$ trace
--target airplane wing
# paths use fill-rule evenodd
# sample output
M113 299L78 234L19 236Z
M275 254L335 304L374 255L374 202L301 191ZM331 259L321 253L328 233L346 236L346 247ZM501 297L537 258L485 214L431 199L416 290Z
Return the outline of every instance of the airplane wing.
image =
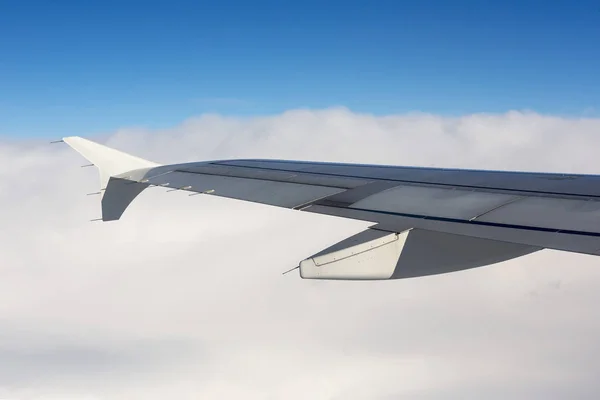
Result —
M201 194L230 198L297 210L373 222L372 227L299 262L300 277L310 279L371 280L410 278L452 272L496 263L528 254L545 248L594 255L600 254L600 176L408 167L271 160L227 160L161 165L126 154L80 137L69 137L62 140L100 168L103 221L118 220L135 197L149 186L159 186Z

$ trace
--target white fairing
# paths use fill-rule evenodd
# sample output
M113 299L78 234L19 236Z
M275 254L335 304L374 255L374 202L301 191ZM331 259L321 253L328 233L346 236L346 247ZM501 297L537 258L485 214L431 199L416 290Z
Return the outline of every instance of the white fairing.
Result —
M375 229L368 229L329 248L301 262L299 268L301 277L307 279L356 280L375 280L400 279L448 273L497 263L528 254L540 249L531 246L417 229L412 229L399 233L392 233Z
M327 279L358 280L384 280L392 277L409 232L402 233L394 233L360 244L322 255L317 255L302 261L299 268L301 277L307 279Z

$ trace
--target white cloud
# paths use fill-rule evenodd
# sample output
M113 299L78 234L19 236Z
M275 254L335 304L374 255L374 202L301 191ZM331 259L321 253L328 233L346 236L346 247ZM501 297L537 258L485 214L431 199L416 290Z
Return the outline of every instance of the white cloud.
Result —
M225 200L149 189L133 203L120 222L87 223L99 213L97 199L84 194L98 189L94 170L77 168L86 162L66 147L14 140L0 144L0 385L0 398L29 399L198 399L303 399L592 398L600 388L594 373L600 369L600 324L595 307L600 300L600 258L546 251L499 265L450 275L391 282L306 282L293 275L280 275L303 258L365 227L362 223ZM273 117L241 118L204 115L165 131L122 130L107 136L107 144L160 162L249 157L597 173L600 119L563 119L531 113L483 114L452 118L421 114L375 117L342 109L294 110Z

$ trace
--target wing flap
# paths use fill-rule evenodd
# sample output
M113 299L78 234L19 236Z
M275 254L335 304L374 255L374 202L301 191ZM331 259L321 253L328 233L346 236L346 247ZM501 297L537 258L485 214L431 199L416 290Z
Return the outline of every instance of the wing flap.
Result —
M454 218L468 220L521 199L519 195L468 190L402 185L375 194L350 205L351 208L365 209L377 211L397 212L427 216L436 216L446 218Z
M516 224L544 228L553 228L557 230L574 230L590 232L600 232L600 202L593 200L583 200L535 197L528 197L509 205L493 210L477 218L478 221L507 224Z
M483 225L465 221L461 222L404 216L400 215L385 214L348 208L340 208L317 205L312 205L302 210L327 215L373 222L376 228L390 232L399 232L413 228L418 228L432 231L457 234L461 235L522 244L558 250L593 255L600 255L600 235L580 234L547 230L532 229L528 227L511 227L495 225Z

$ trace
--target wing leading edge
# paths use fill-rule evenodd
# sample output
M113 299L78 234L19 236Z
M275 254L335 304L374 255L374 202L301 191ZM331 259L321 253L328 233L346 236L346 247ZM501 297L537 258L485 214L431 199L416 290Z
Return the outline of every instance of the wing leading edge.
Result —
M302 278L360 280L397 279L439 274L488 265L525 255L546 248L595 255L600 254L600 176L407 167L270 160L225 160L166 165L161 165L129 155L82 138L73 137L62 139L98 167L103 184L102 221L118 220L135 197L150 185L253 202L274 206L373 222L374 226L301 262L299 267Z

